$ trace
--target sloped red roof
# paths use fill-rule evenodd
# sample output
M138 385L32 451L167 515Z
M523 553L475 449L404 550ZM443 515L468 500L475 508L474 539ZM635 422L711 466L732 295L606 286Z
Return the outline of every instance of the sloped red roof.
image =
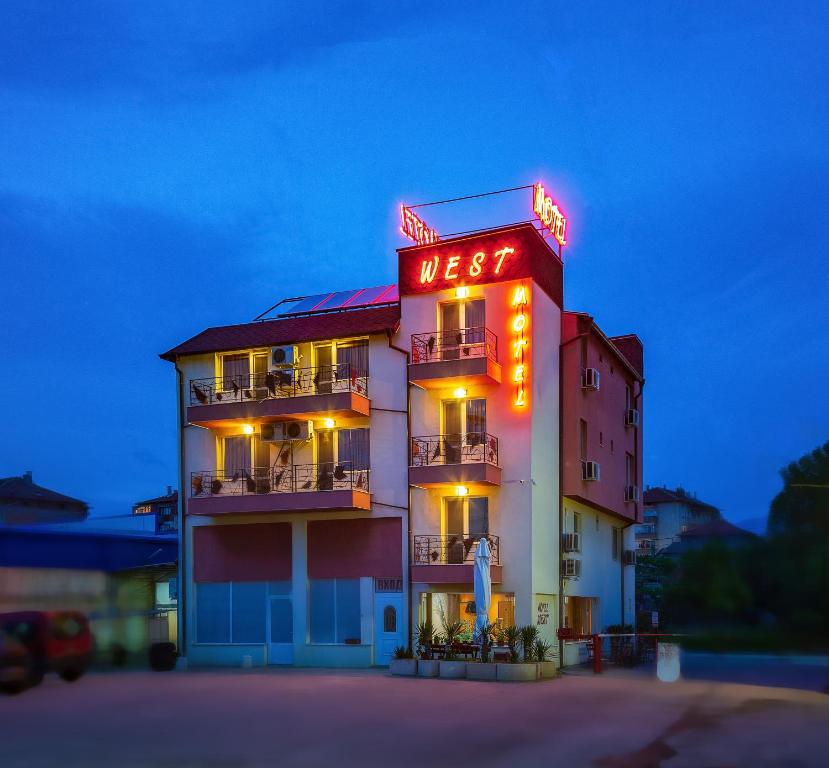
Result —
M643 501L645 505L664 503L683 503L691 506L709 509L719 513L718 508L710 504L703 502L681 490L672 490L662 487L654 487L646 489L643 495Z
M178 356L217 352L254 347L263 347L302 342L341 338L396 330L400 319L400 308L398 304L388 306L349 310L248 323L237 325L209 328L159 356L163 359L173 361Z

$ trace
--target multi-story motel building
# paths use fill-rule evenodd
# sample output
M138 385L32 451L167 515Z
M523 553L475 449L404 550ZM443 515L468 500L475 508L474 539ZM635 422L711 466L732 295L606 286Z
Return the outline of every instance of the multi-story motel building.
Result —
M398 285L316 296L282 305L276 318L207 330L161 356L176 364L181 421L182 539L181 643L189 663L364 666L387 663L395 647L408 644L418 622L429 619L440 629L442 618L474 621L473 562L479 540L486 535L492 548L492 622L536 625L553 645L560 625L585 634L633 619L632 525L640 518L642 427L642 346L636 336L606 337L589 315L562 311L563 264L536 228L525 223L399 250Z

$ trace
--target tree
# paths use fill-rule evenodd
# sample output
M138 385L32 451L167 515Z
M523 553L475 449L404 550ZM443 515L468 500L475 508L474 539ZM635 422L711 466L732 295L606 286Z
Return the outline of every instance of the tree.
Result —
M822 446L791 463L780 471L784 486L771 503L768 524L768 534L775 535L821 536L824 547L829 536L829 441Z

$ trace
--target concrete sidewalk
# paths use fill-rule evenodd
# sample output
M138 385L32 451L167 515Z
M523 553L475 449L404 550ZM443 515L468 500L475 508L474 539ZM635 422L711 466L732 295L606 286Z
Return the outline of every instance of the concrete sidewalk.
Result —
M823 765L829 745L829 696L787 689L692 681L662 684L637 674L573 675L539 683L513 684L389 677L384 671L293 670L96 674L70 685L50 676L41 686L16 697L0 698L0 727L3 768L66 766L136 768L245 768L257 766L389 766L435 768L442 766L594 766L601 768Z

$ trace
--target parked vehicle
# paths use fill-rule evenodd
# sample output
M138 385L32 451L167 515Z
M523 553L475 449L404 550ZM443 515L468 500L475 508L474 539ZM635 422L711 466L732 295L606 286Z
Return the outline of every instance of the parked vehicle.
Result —
M13 694L21 692L29 685L31 674L31 657L24 645L12 637L0 631L0 692L6 694Z
M29 685L38 685L46 672L54 671L66 682L75 681L85 673L92 660L93 640L86 617L77 611L51 611L47 612L25 611L12 613L0 614L0 630L23 646L28 653L30 662Z

